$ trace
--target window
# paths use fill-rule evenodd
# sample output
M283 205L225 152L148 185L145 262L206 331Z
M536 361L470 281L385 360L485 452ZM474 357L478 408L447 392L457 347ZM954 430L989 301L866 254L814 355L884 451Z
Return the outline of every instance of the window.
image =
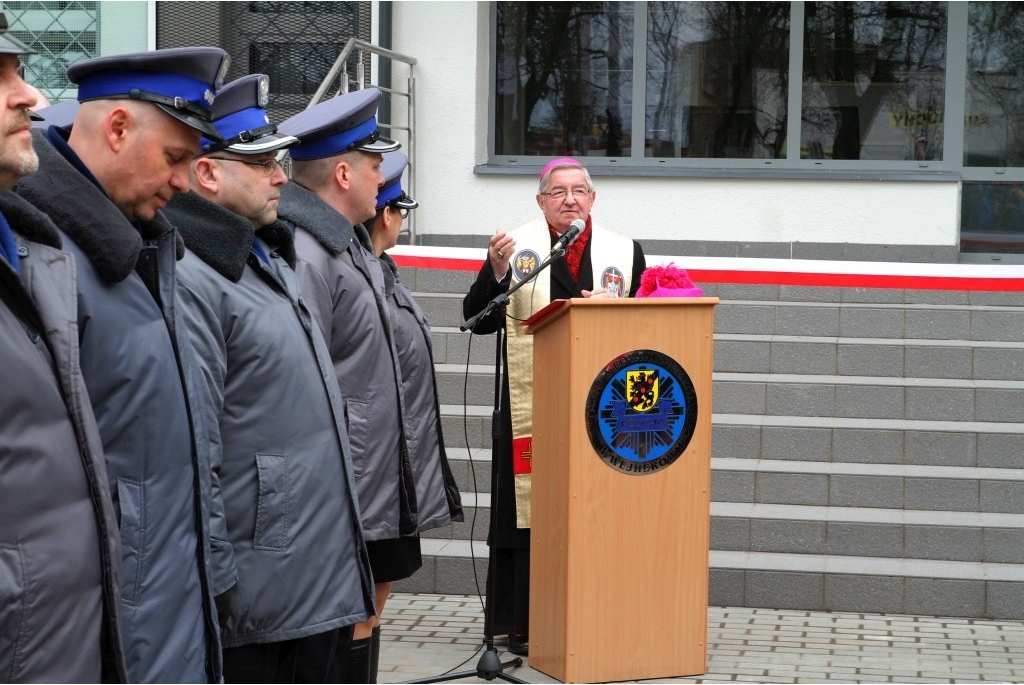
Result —
M498 154L548 156L568 153L583 156L629 156L630 152L633 48L632 8L629 3L603 2L499 2L496 42L499 46L496 79L496 150Z
M941 160L945 90L946 4L939 2L809 2L805 5L801 126L801 158L844 160Z
M789 7L787 3L769 2L654 2L648 4L645 140L645 157L726 158L783 158L787 129L787 82L789 66Z

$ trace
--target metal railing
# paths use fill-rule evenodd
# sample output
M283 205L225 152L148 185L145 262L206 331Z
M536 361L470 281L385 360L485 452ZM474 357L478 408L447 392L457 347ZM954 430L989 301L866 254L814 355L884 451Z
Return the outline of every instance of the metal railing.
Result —
M414 69L417 59L355 38L350 37L305 109L311 108L325 99L334 90L332 97L369 87L378 88L388 99L388 121L382 121L378 110L378 127L388 129L394 139L394 131L404 131L406 138L403 148L409 159L409 167L406 172L404 186L410 196L415 197L415 86ZM403 63L407 66L406 86L405 91L395 87L396 75L392 72L389 87L378 84L367 77L368 67L374 55L396 62ZM416 244L415 212L411 212L403 226L402 233L408 234L410 244ZM405 124L396 121L396 105L400 102L405 102ZM350 76L347 65L355 52L355 78Z

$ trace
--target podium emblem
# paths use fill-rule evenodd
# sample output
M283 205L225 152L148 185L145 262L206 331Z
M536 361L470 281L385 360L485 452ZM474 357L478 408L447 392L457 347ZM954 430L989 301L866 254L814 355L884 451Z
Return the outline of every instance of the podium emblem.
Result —
M602 460L616 470L629 475L648 475L671 465L685 450L692 438L697 419L697 396L692 381L681 365L669 356L654 350L641 349L628 352L612 360L598 375L591 387L586 404L586 422L591 443Z

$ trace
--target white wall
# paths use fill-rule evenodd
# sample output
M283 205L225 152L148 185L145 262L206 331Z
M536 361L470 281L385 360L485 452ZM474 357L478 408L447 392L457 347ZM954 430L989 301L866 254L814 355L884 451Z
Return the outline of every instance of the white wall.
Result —
M956 246L960 190L956 182L909 182L597 177L598 197L594 211L596 221L641 239L748 241L785 241ZM394 3L393 48L416 58L417 119L416 124L416 198L421 204L416 219L419 234L483 234L498 228L512 228L536 216L536 177L473 174L474 165L486 161L489 85L489 6L486 2L415 0L401 0Z

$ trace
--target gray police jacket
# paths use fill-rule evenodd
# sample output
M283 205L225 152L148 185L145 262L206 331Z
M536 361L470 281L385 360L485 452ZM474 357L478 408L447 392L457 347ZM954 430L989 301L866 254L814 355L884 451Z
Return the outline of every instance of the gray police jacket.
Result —
M372 580L359 526L359 512L341 412L341 400L325 343L298 295L291 230L275 223L258 231L266 263L252 251L254 232L251 222L191 192L175 198L166 209L167 218L177 226L189 249L179 267L186 315L208 389L206 407L215 488L219 488L225 508L232 561L217 564L218 568L234 567L238 581L218 600L224 647L291 640L361 622L373 613Z
M408 287L398 279L397 267L391 257L385 253L380 258L388 301L391 307L395 345L402 376L401 381L405 412L404 421L413 471L416 476L416 493L422 527L437 527L464 520L461 497L450 469L445 448L432 349L432 336L429 322Z
M383 276L377 258L353 237L356 230L366 233L360 225L354 230L350 222L315 194L294 182L282 188L278 212L280 220L295 228L295 248L298 255L297 271L302 295L326 341L345 403L345 416L350 440L365 539L381 540L414 534L435 526L422 527L415 489L415 480L401 418L404 413L397 356L394 351L389 308L385 300Z
M20 256L20 277L6 260L0 259L0 367L5 389L0 395L0 550L0 673L3 682L126 682L127 674L120 642L119 585L120 546L99 435L79 367L74 263L70 254L62 251L56 227L45 215L11 192L0 193L0 210L15 232Z
M81 367L103 444L109 483L120 525L123 638L131 682L218 682L221 677L219 633L212 591L208 521L213 507L207 441L199 416L198 378L188 338L180 317L176 280L177 234L162 216L137 228L124 218L55 130L50 128L59 152L43 132L33 132L40 172L22 179L13 190L50 216L64 234L64 247L75 256L78 274L78 332L81 350Z

